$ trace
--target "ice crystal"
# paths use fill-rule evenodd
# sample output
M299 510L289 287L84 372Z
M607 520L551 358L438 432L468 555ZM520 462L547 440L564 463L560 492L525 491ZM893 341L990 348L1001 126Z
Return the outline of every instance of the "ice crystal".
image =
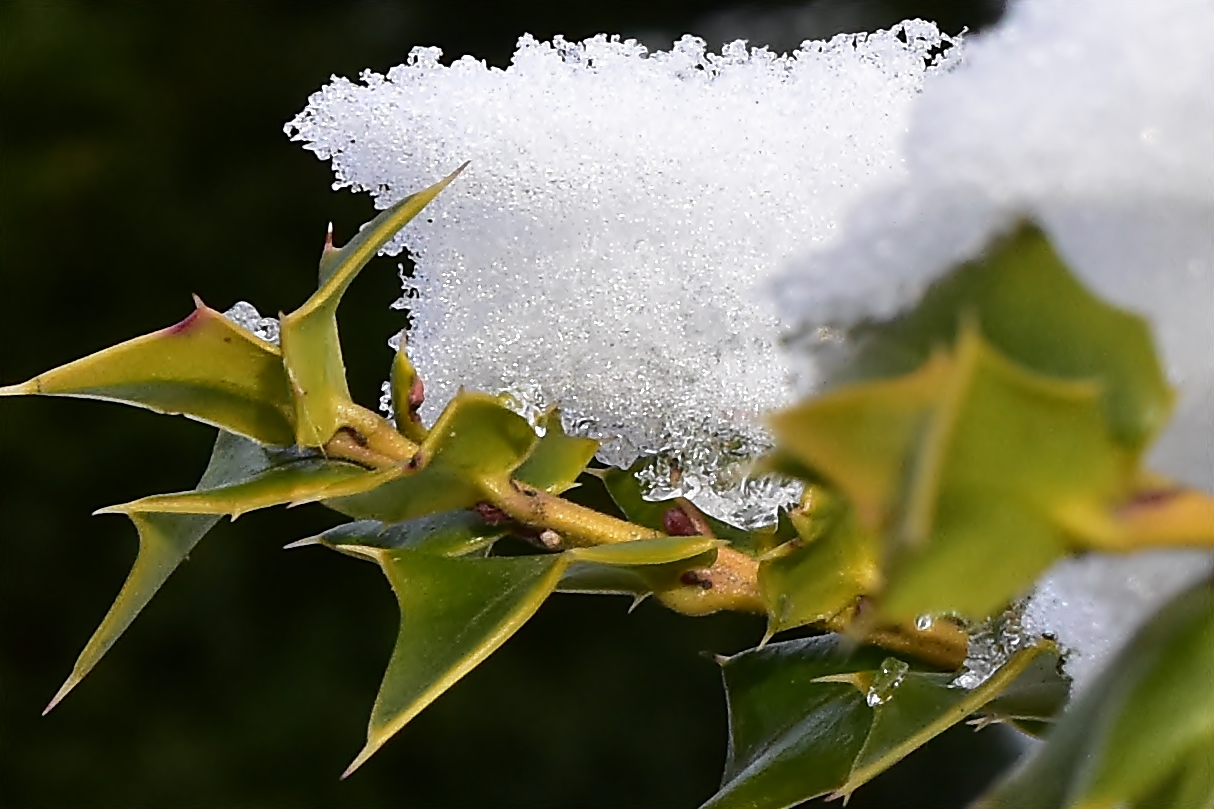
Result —
M508 69L495 69L466 56L445 67L436 48L419 48L385 75L364 72L360 83L338 78L314 95L286 131L332 165L337 186L370 191L382 208L471 159L471 167L389 246L390 253L407 248L417 264L402 302L414 318L409 351L427 386L426 418L462 385L512 396L525 410L559 403L573 431L604 439L601 459L622 467L651 454L678 468L692 499L717 516L741 522L770 520L789 487L749 481L736 469L719 474L718 463L767 445L758 416L791 400L785 362L777 347L782 325L763 295L764 286L786 259L831 236L843 211L866 190L895 181L903 172L898 148L911 102L953 49L933 25L913 20L886 32L807 43L786 57L736 42L710 54L702 41L686 36L667 52L649 52L635 41L599 36L581 43L523 37Z
M279 322L276 318L268 317L262 317L256 308L250 303L243 301L239 301L222 314L238 325L266 341L278 345L280 326Z
M1189 483L1214 490L1214 150L1214 50L1209 44L1214 5L1206 0L1024 0L1013 5L996 29L967 43L963 64L930 84L915 104L904 146L907 171L901 180L861 200L833 242L797 261L776 288L783 313L824 352L839 352L840 327L861 316L887 316L909 305L929 281L979 250L1024 212L1041 221L1068 263L1100 296L1149 317L1180 399L1175 417L1148 460L1152 465ZM1032 634L1052 634L1068 653L1067 670L1081 688L1145 618L1173 593L1210 571L1209 556L1193 553L1158 553L1125 558L1094 555L1061 563L1041 582L1024 613ZM972 638L968 683L982 681L1004 646L1022 641L1019 626L1002 639L997 631ZM815 356L800 369L804 386L813 388Z

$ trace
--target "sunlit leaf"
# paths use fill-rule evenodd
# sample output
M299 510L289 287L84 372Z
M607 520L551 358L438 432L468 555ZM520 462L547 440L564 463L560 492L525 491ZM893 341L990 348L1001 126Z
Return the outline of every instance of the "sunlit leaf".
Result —
M1125 805L1138 806L1201 807L1203 803L1158 803L1172 795L1194 795L1209 802L1209 767L1214 758L1214 607L1214 584L1206 581L1181 594L1152 618L1060 718L1045 743L1024 766L1002 782L977 804L983 809L1106 809Z
M134 564L115 601L79 656L70 675L43 713L49 712L89 673L202 538L219 520L219 516L145 513L131 513L130 517L139 533L139 550ZM221 432L216 440L210 461L199 483L199 489L210 489L249 476L270 463L270 458L260 446L244 438Z
M342 776L351 774L412 718L499 647L531 617L557 585L564 565L562 554L488 559L453 558L411 549L376 550L373 554L386 574L400 604L401 621L393 653L372 711L366 745Z
M293 506L329 498L347 496L372 490L401 476L404 470L399 465L372 471L353 464L321 458L308 458L272 466L236 483L210 488L201 488L188 492L154 495L124 504L99 509L98 514L117 513L129 514L142 513L203 514L230 515L233 519L247 512L279 505Z
M23 384L0 388L0 395L48 395L100 399L125 403L168 414L181 414L269 444L290 445L294 439L294 409L279 350L196 300L197 308L189 317L172 327L138 337L41 374Z
M1122 498L1134 475L1135 456L1112 439L1101 410L1099 385L1064 381L1038 375L1004 359L971 330L963 333L946 389L913 461L903 515L889 541L892 563L881 602L882 613L892 620L913 620L917 615L956 612L974 618L987 617L1025 590L1050 564L1080 540L1067 528L1068 513Z
M343 295L359 272L389 240L462 171L463 166L438 183L406 198L384 211L369 223L341 249L327 249L322 256L320 271L321 285L315 294L298 309L282 318L280 334L283 355L294 398L297 444L306 447L321 447L348 422L352 402L346 381L336 319L337 309Z
M586 468L599 448L599 442L593 439L566 435L562 425L559 411L554 409L547 413L542 423L544 434L531 454L514 475L516 479L553 494L559 494L575 486L577 478Z
M906 374L923 365L934 351L955 344L966 319L974 321L990 344L1011 360L1044 375L1075 380L1100 380L1102 410L1116 440L1131 448L1142 449L1161 428L1170 413L1173 396L1157 356L1147 321L1094 297L1068 270L1043 233L1033 225L1024 225L990 247L982 257L955 270L928 289L914 309L886 323L862 323L848 335L857 348L835 376L838 381Z
M452 400L428 433L410 469L403 476L367 493L325 501L327 505L351 517L395 523L434 513L468 508L485 499L480 480L490 476L500 476L515 471L531 452L539 439L526 420L507 409L495 397L463 390Z
M390 375L390 388L393 416L398 432L416 443L423 442L427 432L418 414L418 408L422 402L424 390L422 383L408 355L404 331L400 335L400 344L392 363Z
M821 623L843 613L852 611L860 597L878 591L880 586L880 550L876 536L861 526L848 502L832 497L823 490L812 490L811 503L807 511L797 510L787 515L798 536L779 548L768 558L760 557L759 583L769 617L769 634L808 624Z
M921 367L906 375L843 387L811 399L775 415L769 420L782 452L795 458L837 487L852 501L862 522L873 531L883 526L905 483L908 461L939 401L953 365L943 354L935 355Z

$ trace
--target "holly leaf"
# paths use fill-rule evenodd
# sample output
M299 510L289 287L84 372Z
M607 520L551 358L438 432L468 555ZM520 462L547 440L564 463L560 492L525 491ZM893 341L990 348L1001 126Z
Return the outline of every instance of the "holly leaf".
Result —
M686 571L707 569L715 563L718 549L725 543L721 540L705 537L663 537L655 539L644 540L578 549L573 552L573 561L563 574L558 587L559 591L598 594L627 594L639 599L656 592L664 592L687 586L680 578Z
M127 503L100 509L97 514L118 513L132 515L138 513L230 515L233 519L247 512L279 505L294 506L326 499L368 492L400 477L405 471L397 465L377 470L368 470L354 464L322 458L306 458L273 466L257 472L246 479L227 485L197 489L187 492L154 495Z
M1145 625L1058 721L1045 743L1026 764L991 790L976 806L980 809L1090 809L1123 806L1207 807L1214 789L1211 783L1211 752L1214 748L1214 688L1210 688L1214 665L1214 584L1206 580L1176 597ZM1195 802L1170 802L1181 798Z
M769 617L768 635L807 624L822 624L845 613L853 612L860 597L879 591L881 583L879 539L861 525L848 501L830 497L825 490L811 488L808 507L788 512L787 519L796 531L796 536L760 558L759 585Z
M170 514L137 512L128 514L138 531L139 549L135 562L115 601L81 652L69 676L43 712L48 713L92 670L179 565L218 521L219 516ZM270 455L253 441L223 431L217 437L209 463L199 483L199 489L211 489L253 474L270 463Z
M539 439L527 421L506 408L494 396L461 390L451 401L428 433L418 452L402 476L366 493L326 500L327 505L350 517L398 523L429 514L469 508L486 499L480 482L486 478L507 475L516 470L531 453Z
M532 616L557 586L568 567L578 562L602 565L642 566L668 564L703 552L703 541L695 537L637 541L593 548L576 548L560 554L493 558L452 557L413 548L385 549L361 546L358 554L379 564L389 581L401 607L401 622L393 652L372 711L366 745L342 776L346 778L424 708L498 648Z
M1101 410L1101 386L1040 376L1003 358L972 329L963 333L948 382L913 459L909 461L909 482L899 524L887 534L887 585L880 599L881 614L894 621L911 621L918 615L954 612L974 618L987 617L1025 590L1050 564L1073 547L1085 547L1084 539L1074 531L1071 516L1122 498L1133 481L1136 457L1113 439Z
M359 520L337 526L315 537L293 543L289 547L311 544L322 544L338 550L348 550L352 547L366 547L386 550L401 549L419 550L435 554L454 557L487 553L494 543L509 532L504 526L488 524L474 512L467 510L455 510L428 515L397 523L385 523L374 520Z
M174 326L133 339L46 372L22 384L0 388L0 396L47 395L116 401L166 414L180 414L269 445L291 445L294 439L294 405L278 348L247 331L195 298L196 310Z
M856 347L833 374L834 383L904 375L923 365L935 351L955 345L967 321L977 323L987 342L1014 362L1043 375L1072 380L1100 380L1099 404L1115 440L1130 449L1142 450L1166 423L1174 397L1155 351L1149 325L1143 318L1112 306L1091 294L1069 271L1039 227L1026 223L990 246L980 258L962 265L930 287L912 310L887 322L863 322L849 331L848 339Z
M323 447L342 427L350 426L354 405L348 389L337 326L336 313L342 297L359 272L394 235L418 213L463 170L463 166L433 186L407 197L379 214L341 249L327 245L320 261L320 287L300 308L281 318L280 341L295 408L295 440L302 447Z
M594 457L600 445L595 439L566 435L562 425L559 410L553 408L544 417L541 423L543 435L532 453L516 471L514 477L518 480L553 494L560 494L577 485L576 480Z
M784 809L822 795L846 796L936 736L984 706L1020 677L1035 657L1049 651L1048 646L1026 648L1015 655L989 679L973 691L952 687L953 674L911 670L908 664L867 646L856 650L838 636L819 636L752 649L721 661L729 704L730 744L722 787L701 809Z

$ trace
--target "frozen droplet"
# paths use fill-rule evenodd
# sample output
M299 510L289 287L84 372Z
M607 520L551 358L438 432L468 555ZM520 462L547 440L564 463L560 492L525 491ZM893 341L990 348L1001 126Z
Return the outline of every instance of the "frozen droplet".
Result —
M903 681L910 665L903 661L893 657L884 659L878 671L874 673L873 678L866 693L866 702L869 707L876 707L886 703Z
M1024 603L1015 603L1004 613L969 627L968 650L963 670L952 682L951 686L969 689L975 688L983 683L1010 659L1017 652L1035 642L1038 636L1024 628L1023 621Z
M239 326L251 332L261 339L274 344L278 344L280 327L278 320L274 318L262 317L256 308L250 303L243 301L239 301L222 314Z

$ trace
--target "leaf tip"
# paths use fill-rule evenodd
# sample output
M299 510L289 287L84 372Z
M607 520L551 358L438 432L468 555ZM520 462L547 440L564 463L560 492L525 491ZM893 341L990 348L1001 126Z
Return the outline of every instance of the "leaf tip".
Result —
M39 392L37 378L36 378L23 383L5 386L0 386L0 396L17 396L37 394Z
M291 542L283 546L282 550L289 550L316 545L320 545L324 544L320 536L311 536Z
M340 780L345 780L364 764L379 748L383 744L383 739L378 740L369 740L364 747L340 776Z
M57 706L74 688L82 680L74 672L64 683L42 711L40 716L45 716Z

